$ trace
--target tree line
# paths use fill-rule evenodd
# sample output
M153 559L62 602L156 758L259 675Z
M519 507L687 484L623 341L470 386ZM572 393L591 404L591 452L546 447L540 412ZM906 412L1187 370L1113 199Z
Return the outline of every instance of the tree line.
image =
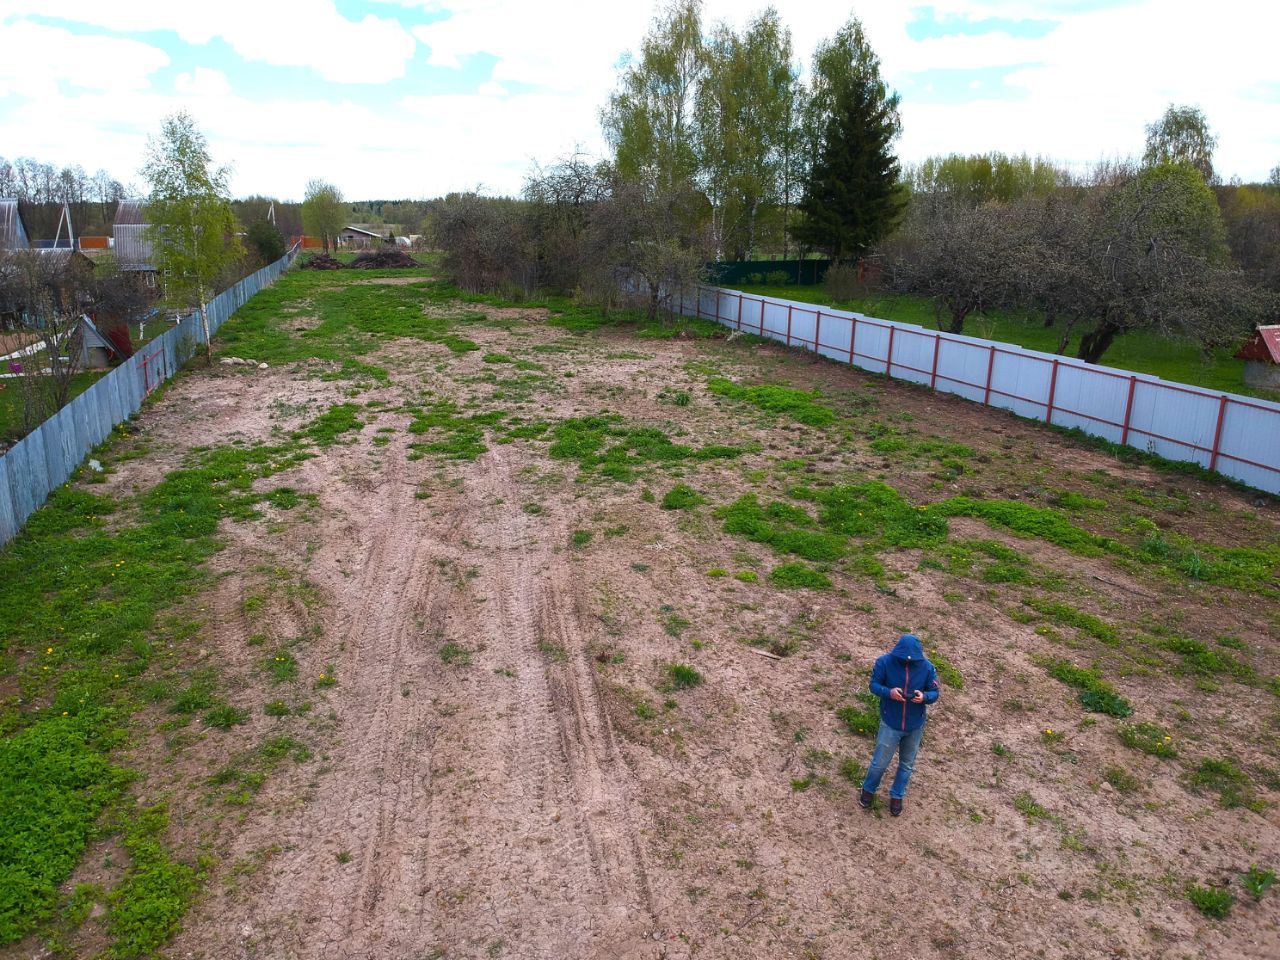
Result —
M1141 160L1103 162L1079 174L1042 161L996 154L931 158L909 173L911 197L901 224L880 247L890 285L898 291L927 297L933 302L940 327L960 333L969 317L995 309L1027 311L1058 331L1059 354L1077 337L1077 357L1096 363L1119 336L1138 330L1192 340L1205 351L1239 341L1254 325L1276 315L1280 281L1280 170L1268 185L1221 184L1213 168L1214 137L1202 112L1193 107L1173 105L1147 129L1147 145Z
M63 203L69 206L77 233L109 234L117 204L130 195L130 189L102 168L90 175L78 164L62 167L21 156L12 162L0 156L0 197L18 199L23 205L24 218L31 233L40 238L51 238L55 235Z
M432 205L426 218L449 275L467 289L498 289L525 294L544 287L588 296L608 307L617 300L619 288L638 292L653 315L680 289L702 278L708 260L745 258L762 249L821 250L836 258L857 258L872 248L895 223L908 197L891 146L901 128L897 98L881 80L879 61L855 17L817 46L807 81L802 81L790 33L770 6L737 31L723 23L704 25L700 0L674 0L658 12L636 55L625 65L600 117L612 156L596 162L578 152L531 171L519 198L487 198L475 193L453 194Z
M1119 336L1138 330L1192 339L1206 350L1239 340L1254 324L1276 316L1280 267L1280 166L1266 185L1221 184L1212 164L1217 141L1198 107L1173 105L1149 127L1141 159L1098 163L1091 170L1071 171L1041 158L998 154L933 156L915 167L901 166L893 147L901 131L898 96L881 79L879 61L856 17L819 44L802 80L789 33L771 6L736 31L727 24L704 24L700 0L673 0L659 9L637 52L626 60L600 117L611 156L597 162L578 154L533 169L518 200L457 193L432 204L427 218L449 274L464 287L524 294L543 287L593 297L609 306L618 287L641 292L652 314L673 293L703 278L707 261L747 259L761 251L827 254L836 264L827 275L833 293L846 299L858 292L856 262L873 255L890 290L931 299L941 327L961 333L968 319L996 308L1031 313L1059 331L1059 353L1075 341L1079 357L1096 363Z

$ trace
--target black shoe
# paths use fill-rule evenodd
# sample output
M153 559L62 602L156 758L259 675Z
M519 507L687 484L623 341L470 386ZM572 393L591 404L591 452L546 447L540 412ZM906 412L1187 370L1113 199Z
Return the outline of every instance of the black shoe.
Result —
M901 814L903 807L903 798L890 798L889 808L890 814L895 817L899 816Z
M859 799L859 805L864 809L869 809L872 807L875 794L863 788L861 791Z

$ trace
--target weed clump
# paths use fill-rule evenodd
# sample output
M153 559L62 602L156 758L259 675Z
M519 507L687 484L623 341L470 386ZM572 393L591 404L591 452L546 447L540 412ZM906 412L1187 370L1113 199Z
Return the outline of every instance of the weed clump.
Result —
M1188 884L1186 888L1186 894L1193 905L1205 916L1217 920L1225 919L1230 913L1234 900L1233 896L1229 890L1209 887L1204 887L1194 884Z
M672 663L667 665L664 671L664 681L661 688L666 691L676 691L688 689L701 685L704 681L702 674L695 668L689 665L681 663Z
M1125 746L1164 759L1173 759L1178 755L1171 736L1161 726L1148 722L1140 722L1132 724L1121 724L1117 731L1118 737Z

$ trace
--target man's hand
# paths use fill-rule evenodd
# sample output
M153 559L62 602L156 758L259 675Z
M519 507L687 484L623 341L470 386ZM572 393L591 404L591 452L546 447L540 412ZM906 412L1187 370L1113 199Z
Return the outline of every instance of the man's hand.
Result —
M910 702L916 704L920 704L924 702L924 692L921 690L916 690Z
M893 687L890 692L890 699L899 702L905 702L906 700L901 687Z

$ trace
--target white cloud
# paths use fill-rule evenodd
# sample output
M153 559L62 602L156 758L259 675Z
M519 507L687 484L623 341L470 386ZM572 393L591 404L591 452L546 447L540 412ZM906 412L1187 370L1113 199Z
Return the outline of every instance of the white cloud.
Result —
M171 61L164 51L136 40L93 36L77 36L64 29L20 21L10 24L0 23L0 48L4 53L0 58L0 95L40 96L55 91L59 81L90 90L138 90L148 87L150 75Z
M180 73L175 79L175 89L182 94L195 97L219 97L228 95L231 91L230 83L224 72L203 67L196 67L193 71Z
M124 32L174 31L185 43L204 44L221 37L243 58L279 66L311 67L327 81L353 83L383 83L403 77L407 63L417 51L414 39L397 21L368 15L356 22L343 17L332 0L222 0L215 2L176 3L171 0L134 0L122 3L104 3L99 0L60 0L52 9L46 0L8 0L6 13L37 14Z
M308 177L332 179L349 196L429 196L482 184L495 192L516 192L533 160L546 162L579 146L602 152L598 114L616 80L615 65L623 51L637 49L653 15L650 2L596 10L565 0L498 4L497 0L449 0L450 18L414 30L432 63L458 68L479 53L497 58L492 76L472 94L441 95L397 81L417 42L390 18L400 11L388 3L383 16L348 22L328 0L252 4L231 0L217 6L60 0L57 16L127 31L173 30L189 44L223 37L247 58L288 65L306 64L344 81L386 80L377 107L353 103L341 89L316 83L305 99L275 97L268 85L251 95L232 93L235 78L200 65L177 77L174 96L148 89L149 77L169 61L165 52L135 40L74 36L57 28L15 23L0 32L0 95L19 94L0 105L0 143L49 162L102 166L129 180L140 165L145 140L175 108L189 107L208 138L216 161L234 165L233 190L298 198ZM1118 9L1058 14L1062 6L1021 0L978 6L959 0L938 0L938 11L1011 18L1053 16L1061 25L1045 37L1023 40L1002 33L912 41L906 32L913 4L883 3L859 11L890 83L903 86L908 77L932 69L1014 68L1004 81L1020 98L947 103L905 100L900 154L909 162L942 152L1023 151L1075 163L1141 151L1145 124L1157 118L1169 101L1201 105L1221 138L1216 165L1225 173L1260 179L1280 158L1280 104L1250 92L1276 88L1269 43L1280 14L1237 0L1219 0L1211 17L1182 0L1145 0ZM814 0L782 9L801 62L848 17L847 0ZM707 0L707 20L726 18L739 27L762 5ZM56 79L97 91L74 97L60 95ZM930 78L925 92L953 93L942 79ZM402 0L400 5L442 9L440 2Z

